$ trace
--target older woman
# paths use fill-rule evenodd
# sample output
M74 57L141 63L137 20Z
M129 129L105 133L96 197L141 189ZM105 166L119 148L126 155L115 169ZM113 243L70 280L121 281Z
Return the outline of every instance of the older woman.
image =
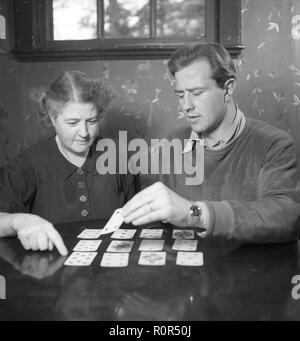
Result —
M66 255L67 251L62 239L53 226L53 223L110 217L115 209L124 205L139 189L139 177L128 174L99 174L96 168L96 163L99 153L96 149L99 130L99 121L112 99L112 92L104 86L100 80L91 80L83 73L76 71L69 71L62 74L39 98L39 107L42 112L48 114L55 130L55 135L25 151L0 171L0 236L6 236L17 235L25 249L42 250L51 249L55 246L62 255Z

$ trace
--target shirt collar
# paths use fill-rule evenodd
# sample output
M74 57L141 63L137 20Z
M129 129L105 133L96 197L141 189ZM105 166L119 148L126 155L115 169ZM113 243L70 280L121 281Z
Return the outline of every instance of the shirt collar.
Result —
M196 132L192 130L191 134L185 145L183 152L184 153L190 152L193 148L196 142L198 142L206 148L208 148L212 150L217 150L221 149L226 145L230 143L241 133L244 128L246 121L246 119L242 111L237 107L236 108L236 114L233 122L231 126L228 130L218 141L218 142L211 146L207 145L201 135L200 138Z
M63 178L65 179L70 176L80 168L78 167L67 160L60 152L55 139L55 135L54 135L51 140L50 149L51 154L59 165L61 174L62 173ZM96 139L90 148L89 151L87 158L85 162L82 167L79 167L82 169L87 172L95 175L97 173L96 168L97 154L96 149L96 145L98 141L98 139Z
M198 142L202 145L204 146L203 140L200 138L199 137L197 133L193 130L192 130L191 134L185 145L183 152L184 154L190 152L192 149L193 151L194 145L197 141Z

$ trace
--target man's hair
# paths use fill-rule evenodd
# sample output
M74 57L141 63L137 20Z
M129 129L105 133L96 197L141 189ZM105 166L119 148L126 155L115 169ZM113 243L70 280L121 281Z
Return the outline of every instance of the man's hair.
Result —
M232 78L236 79L236 70L235 65L231 57L227 51L222 45L213 43L197 43L185 45L179 48L175 51L169 60L168 65L169 71L174 78L176 72L193 63L199 60L204 59L208 61L210 65L212 70L212 74L211 78L214 79L220 88L224 88L225 83L228 79Z

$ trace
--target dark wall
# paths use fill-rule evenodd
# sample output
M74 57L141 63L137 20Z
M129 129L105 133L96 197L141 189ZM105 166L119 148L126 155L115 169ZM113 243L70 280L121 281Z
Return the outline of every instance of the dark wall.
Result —
M178 108L177 100L172 90L172 81L168 76L166 68L166 60L97 61L81 62L21 63L0 54L0 165L5 163L6 158L11 158L20 150L34 143L50 132L47 126L38 120L29 98L30 89L49 84L64 70L78 69L94 77L102 77L110 83L119 95L108 115L104 132L106 136L118 134L118 130L128 130L129 137L163 137L176 127L185 124L185 120ZM246 115L264 120L287 131L294 137L298 153L300 156L300 115L299 111L300 93L300 0L243 0L242 12L243 24L243 44L247 47L238 61L239 71L236 100Z

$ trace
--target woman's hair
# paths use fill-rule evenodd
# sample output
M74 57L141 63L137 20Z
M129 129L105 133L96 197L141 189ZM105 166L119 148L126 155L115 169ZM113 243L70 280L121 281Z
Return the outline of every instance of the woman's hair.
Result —
M41 117L46 115L47 116L56 117L64 107L66 105L72 102L79 103L93 103L97 110L100 119L102 118L105 112L109 107L116 94L99 79L90 79L86 74L79 71L66 71L61 75L50 85L48 89L41 89L32 91L31 96L37 107L38 112Z
M207 60L211 67L212 71L212 79L214 79L220 88L224 88L225 83L228 79L232 78L236 79L236 70L235 65L231 57L227 51L222 45L213 43L209 43L203 44L199 43L195 43L184 46L177 49L171 57L168 63L168 67L171 74L174 78L176 72L199 60L203 59Z

